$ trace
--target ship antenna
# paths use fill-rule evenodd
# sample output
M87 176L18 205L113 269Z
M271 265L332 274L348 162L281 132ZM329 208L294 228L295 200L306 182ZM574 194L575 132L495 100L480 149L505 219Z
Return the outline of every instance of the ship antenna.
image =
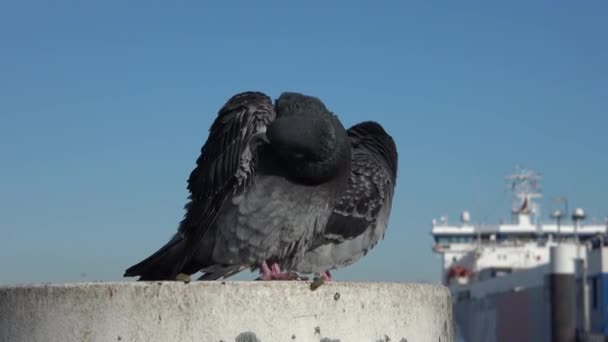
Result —
M542 197L542 192L539 182L540 184L541 175L535 171L516 167L516 172L505 177L507 187L513 194L512 214L517 216L518 220L530 220L530 216L534 225L538 225L538 219L540 215L540 205L534 200Z

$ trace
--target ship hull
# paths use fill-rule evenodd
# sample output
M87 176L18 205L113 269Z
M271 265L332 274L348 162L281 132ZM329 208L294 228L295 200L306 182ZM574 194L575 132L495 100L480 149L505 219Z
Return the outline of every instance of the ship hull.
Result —
M491 342L514 341L551 341L550 289L546 286L542 286L518 291L492 294L480 299L467 299L454 303L454 314L461 335L466 342Z

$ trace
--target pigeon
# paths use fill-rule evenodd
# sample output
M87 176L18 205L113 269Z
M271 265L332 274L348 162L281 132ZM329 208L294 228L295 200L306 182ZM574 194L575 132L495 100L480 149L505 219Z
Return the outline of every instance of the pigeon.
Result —
M184 208L186 212L176 234L155 253L125 271L124 277L140 276L138 280L181 280L201 270L205 280L226 278L247 268L260 270L263 280L293 279L293 273L280 270L293 268L315 238L323 231L341 191L347 184L350 173L351 149L346 131L336 116L317 98L296 93L284 93L273 103L267 95L259 92L244 92L231 97L218 113L188 181L189 201Z
M336 204L323 233L315 240L293 270L302 273L316 273L328 281L332 280L330 270L350 265L364 256L384 237L389 219L394 191L396 184L398 157L396 146L391 136L377 122L367 121L358 124L348 129L347 133L349 137L352 150L351 172L348 184Z

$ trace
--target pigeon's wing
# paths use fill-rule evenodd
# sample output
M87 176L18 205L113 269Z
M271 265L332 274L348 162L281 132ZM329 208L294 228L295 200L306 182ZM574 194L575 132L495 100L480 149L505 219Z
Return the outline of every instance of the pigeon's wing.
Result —
M358 154L352 161L352 170L348 185L346 190L339 199L327 224L322 241L316 241L322 244L330 242L336 243L355 238L374 226L377 220L380 211L387 198L392 197L388 192L392 192L390 182L386 174L368 158Z
M259 92L245 92L234 96L223 106L211 127L208 139L202 148L201 153L188 180L191 201L186 205L187 213L173 239L158 251L146 259L126 271L125 276L141 275L143 279L173 279L187 263L197 250L205 234L213 223L224 201L233 195L241 192L251 184L255 175L258 150L265 140L266 128L276 117L271 98Z
M226 194L226 190L234 191L236 187L246 187L252 181L255 170L256 155L254 138L259 135L265 133L268 126L276 117L271 99L262 93L256 92L245 92L234 96L224 105L210 129L209 136L196 163L196 167L192 172L188 180L188 189L191 193L191 198L197 200L206 200L214 198L221 194Z
M229 100L220 111L218 116L210 128L210 133L207 141L201 150L201 154L196 163L196 167L192 172L188 181L188 189L191 193L191 200L205 203L203 210L193 213L189 213L188 221L180 227L182 236L187 236L187 241L181 266L187 262L195 252L203 236L216 217L219 210L226 199L248 187L253 181L255 174L257 155L257 148L261 145L266 129L276 116L271 99L267 96L258 92L247 92L236 95Z
M379 220L386 226L387 217L379 217L389 215L396 179L397 154L394 140L375 122L365 122L349 128L348 133L351 139L352 155L352 169L347 188L342 194L335 207L327 225L322 238L316 241L312 248L327 243L338 243L355 238L370 229L374 229Z

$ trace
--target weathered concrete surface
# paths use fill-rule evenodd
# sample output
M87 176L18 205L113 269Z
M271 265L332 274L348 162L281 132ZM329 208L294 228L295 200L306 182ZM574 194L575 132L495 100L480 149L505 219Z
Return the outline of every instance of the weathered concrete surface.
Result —
M361 341L424 342L453 342L452 307L448 290L442 286L398 283L349 283L341 282L326 284L314 291L310 290L308 282L197 282L186 284L175 282L151 282L147 283L122 282L118 283L87 283L0 287L0 341L165 341L230 342L304 341L343 342Z

